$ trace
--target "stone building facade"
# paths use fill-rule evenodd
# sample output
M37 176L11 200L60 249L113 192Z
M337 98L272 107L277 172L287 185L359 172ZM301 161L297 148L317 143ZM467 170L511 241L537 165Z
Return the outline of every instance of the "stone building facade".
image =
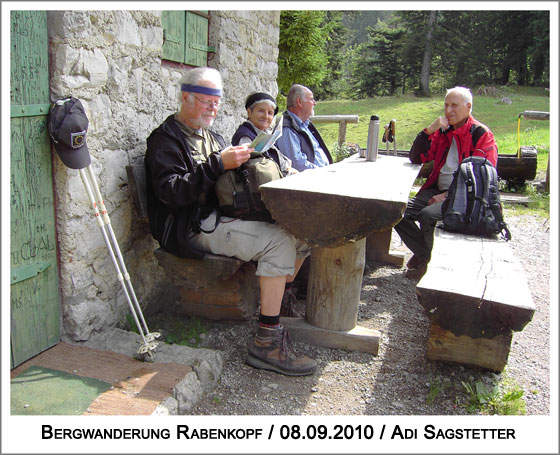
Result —
M156 262L153 252L158 245L151 237L146 221L138 219L129 191L125 167L144 155L147 135L178 107L178 82L186 67L162 62L163 29L161 23L161 11L49 11L48 15L50 74L50 86L52 101L72 95L81 100L89 119L87 142L92 159L92 168L97 178L117 238L141 306L173 303L167 278ZM67 168L57 159L55 165L56 214L60 259L60 279L63 326L63 338L75 341L87 340L93 333L125 324L128 305L78 172ZM220 70L224 81L224 102L213 128L226 138L230 138L238 125L245 117L244 100L249 92L256 90L277 94L276 84L280 11L209 11L209 45L216 48L207 65Z

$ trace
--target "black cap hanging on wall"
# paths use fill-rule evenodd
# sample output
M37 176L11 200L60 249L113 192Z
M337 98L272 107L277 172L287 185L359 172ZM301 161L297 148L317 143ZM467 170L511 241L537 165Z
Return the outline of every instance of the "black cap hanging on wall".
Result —
M68 167L74 169L81 169L87 167L91 162L90 154L87 147L86 138L89 123L84 109L80 101L74 97L70 97L59 100L53 104L50 110L48 118L48 129L56 151L63 163Z

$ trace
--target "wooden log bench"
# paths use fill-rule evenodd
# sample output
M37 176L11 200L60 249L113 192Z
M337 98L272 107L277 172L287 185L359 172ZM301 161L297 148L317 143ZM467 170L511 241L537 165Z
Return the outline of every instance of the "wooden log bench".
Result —
M255 315L259 302L259 288L258 279L255 274L256 268L253 263L247 263L235 258L216 255L208 253L201 259L193 259L181 258L170 253L162 248L157 248L154 253L160 267L164 269L167 275L178 288L180 299L178 312L189 315L214 320L249 320ZM133 165L126 166L126 170L130 191L139 218L147 222L147 201L145 168L142 158Z
M513 255L508 243L501 239L491 239L448 232L438 228L435 233L432 257L426 273L418 283L416 289L418 300L432 323L427 348L427 357L432 360L459 363L501 372L507 363L513 332L522 330L532 319L535 308L521 264Z

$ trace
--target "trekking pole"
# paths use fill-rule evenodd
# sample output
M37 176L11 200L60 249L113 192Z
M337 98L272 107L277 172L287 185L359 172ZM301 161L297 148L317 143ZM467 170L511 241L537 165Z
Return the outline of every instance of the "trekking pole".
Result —
M390 129L390 125L389 123L384 125L384 133L381 141L386 143L386 151L388 156L389 152L389 139Z
M94 174L91 165L87 165L88 174L85 174L84 170L80 168L80 174L94 210L97 219L114 265L117 272L117 278L121 284L131 312L144 344L138 349L137 353L146 357L146 360L153 361L152 351L156 349L158 343L153 341L161 335L157 332L150 333L134 290L123 258L115 235L102 197Z
M393 139L393 152L394 156L397 156L397 152L396 133L396 119L392 119L390 123L391 134Z
M87 168L97 200L98 205L101 211L101 214L108 231L123 273L125 281L132 297L132 299L146 333L146 338L149 342L159 337L160 334L156 332L150 333L144 318L142 311L130 280L130 276L128 272L117 241L116 237L112 228L111 222L102 196L94 174L90 164Z
M520 158L521 158L521 154L520 137L520 130L521 118L523 115L523 113L520 113L518 117L517 132L517 144L518 142L517 157Z

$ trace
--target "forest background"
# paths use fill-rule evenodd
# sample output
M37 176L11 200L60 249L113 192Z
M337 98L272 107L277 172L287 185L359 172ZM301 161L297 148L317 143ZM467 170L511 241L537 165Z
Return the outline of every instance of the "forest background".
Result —
M317 101L337 99L358 99L405 94L430 97L458 84L472 88L512 85L548 87L550 75L550 14L549 10L508 11L295 11L281 11L279 54L279 101L281 105L292 83L296 81L311 88Z

